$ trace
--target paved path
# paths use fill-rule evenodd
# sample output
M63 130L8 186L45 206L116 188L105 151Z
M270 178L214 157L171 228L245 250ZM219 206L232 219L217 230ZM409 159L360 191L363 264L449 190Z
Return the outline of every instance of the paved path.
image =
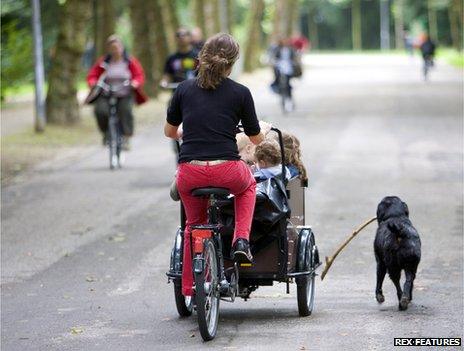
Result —
M176 314L171 285L167 285L165 276L175 229L178 223L177 204L169 200L168 189L175 168L169 144L161 135L161 123L137 136L123 170L115 172L107 171L107 151L99 148L80 159L40 167L24 181L2 190L2 350L305 350L391 350L394 337L462 337L463 317L463 173L462 72L441 64L433 71L430 84L421 80L419 62L401 56L317 55L306 58L308 66L304 79L295 83L296 111L285 117L281 115L277 99L263 83L272 79L267 73L258 76L264 87L252 90L260 116L297 135L301 140L311 179L307 197L307 217L314 230L322 256L328 255L360 223L375 214L376 205L384 195L397 194L409 204L412 220L422 236L423 256L415 286L415 299L407 312L398 312L393 286L387 278L384 287L386 302L379 306L374 299L375 267L372 248L375 226L360 234L338 258L324 282L316 281L316 311L308 318L298 318L295 287L286 296L284 284L259 289L248 302L222 303L218 336L211 343L203 344L194 318L179 319Z

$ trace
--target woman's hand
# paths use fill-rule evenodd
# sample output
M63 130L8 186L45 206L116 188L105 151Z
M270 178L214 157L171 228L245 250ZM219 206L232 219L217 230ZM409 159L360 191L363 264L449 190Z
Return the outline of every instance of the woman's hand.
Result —
M262 134L267 135L270 131L272 127L272 124L269 123L261 120L260 119L259 124Z
M130 84L133 89L138 89L140 87L140 83L137 81L136 80L132 80Z

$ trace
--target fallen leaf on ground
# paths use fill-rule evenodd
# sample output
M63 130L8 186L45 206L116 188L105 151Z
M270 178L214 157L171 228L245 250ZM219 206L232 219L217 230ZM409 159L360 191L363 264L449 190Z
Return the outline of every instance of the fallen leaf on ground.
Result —
M78 334L83 333L83 329L81 328L76 327L72 327L71 329L71 333L74 334Z
M96 278L92 276L87 276L86 279L87 282L95 282L96 280Z
M110 241L117 242L122 242L126 240L126 239L125 235L122 234L118 234L114 236L110 236L109 239Z

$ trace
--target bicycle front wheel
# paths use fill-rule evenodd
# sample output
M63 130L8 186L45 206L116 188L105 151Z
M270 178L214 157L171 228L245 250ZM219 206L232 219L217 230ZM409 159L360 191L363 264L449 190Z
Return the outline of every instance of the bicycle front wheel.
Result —
M203 260L203 268L201 272L196 271L194 274L195 278L195 297L199 327L202 338L206 341L212 340L215 336L217 331L219 316L219 311L220 293L218 289L218 285L219 281L218 276L218 266L216 253L216 249L212 240L206 239L204 242L204 246L202 255L198 255L195 259L199 260Z
M119 158L120 154L118 145L119 143L119 137L117 129L116 121L115 119L110 117L109 124L109 140L108 144L109 148L109 153L110 169L113 169L119 166Z

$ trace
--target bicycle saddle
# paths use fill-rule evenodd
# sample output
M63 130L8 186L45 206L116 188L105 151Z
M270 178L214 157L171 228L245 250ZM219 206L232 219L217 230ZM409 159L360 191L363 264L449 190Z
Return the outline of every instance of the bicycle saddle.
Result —
M213 195L224 196L228 196L230 193L229 189L225 188L207 187L203 187L205 188L201 188L193 189L191 193L194 196L201 197Z

